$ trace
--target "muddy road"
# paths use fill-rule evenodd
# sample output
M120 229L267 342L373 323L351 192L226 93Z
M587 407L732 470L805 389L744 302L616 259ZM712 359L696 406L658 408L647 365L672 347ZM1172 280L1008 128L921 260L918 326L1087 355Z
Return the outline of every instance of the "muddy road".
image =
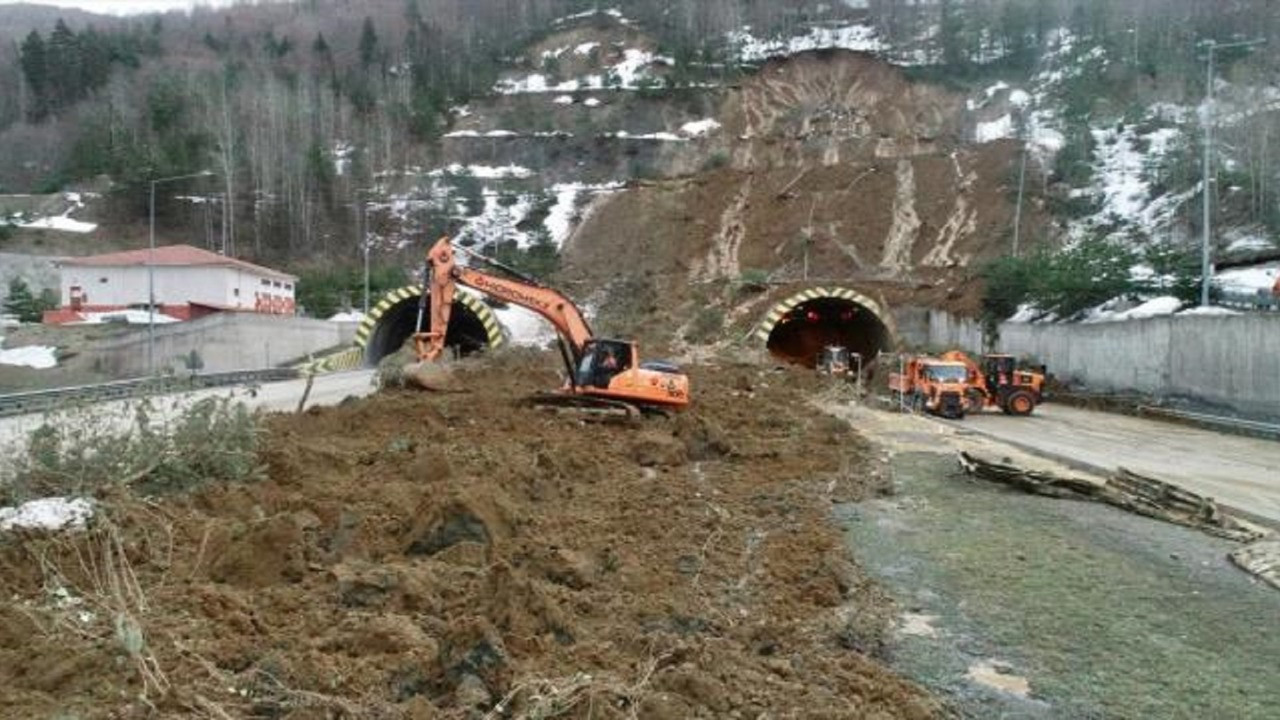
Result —
M1238 544L1099 504L1038 497L970 478L959 471L954 452L961 449L1038 470L1079 476L1086 473L964 428L1000 418L985 416L954 424L841 404L827 407L855 424L887 454L894 491L885 497L837 506L835 514L853 554L896 600L901 612L886 653L893 667L943 696L963 716L1029 718L1273 718L1280 712L1280 678L1274 660L1280 653L1273 625L1280 614L1280 593L1231 565L1226 556ZM1043 430L1017 435L1052 443Z

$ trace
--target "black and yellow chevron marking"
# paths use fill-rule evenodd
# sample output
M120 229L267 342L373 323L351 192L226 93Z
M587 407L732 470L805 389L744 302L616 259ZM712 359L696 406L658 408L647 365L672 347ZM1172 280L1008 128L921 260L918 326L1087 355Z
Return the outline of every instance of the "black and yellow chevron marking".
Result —
M422 292L421 285L410 285L393 290L380 299L361 320L355 333L355 344L362 349L366 347L370 337L382 318L392 307L407 301L416 301ZM489 347L494 348L500 347L506 340L496 316L488 306L472 294L460 290L456 296L455 302L459 303L474 313L481 321L486 331Z
M297 368L304 374L323 374L359 368L363 363L364 355L363 349L359 347L350 347L320 358L299 364Z
M848 300L864 307L883 321L885 317L878 303L862 294L847 288L835 287L813 287L794 294L772 307L755 333L755 337L762 342L766 342L779 321L789 312L797 306L805 302L821 298L836 298Z

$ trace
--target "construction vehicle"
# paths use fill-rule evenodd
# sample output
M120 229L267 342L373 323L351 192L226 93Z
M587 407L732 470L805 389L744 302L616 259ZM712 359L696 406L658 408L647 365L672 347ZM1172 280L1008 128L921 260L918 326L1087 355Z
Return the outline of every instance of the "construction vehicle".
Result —
M967 395L969 410L974 411L986 408L998 408L1008 415L1028 416L1044 398L1045 369L1041 367L1038 371L1018 368L1015 356L1002 354L989 354L981 356L981 365L963 351L954 350L943 354L941 359L962 364L966 367Z
M969 408L968 366L964 362L921 356L917 356L906 360L902 373L890 373L889 388L898 402L917 412L924 412L952 419L963 419Z
M688 377L676 366L665 362L642 362L635 342L596 338L580 309L564 294L491 259L463 250L473 257L498 268L514 277L502 277L457 264L451 239L447 236L440 238L427 254L417 326L413 338L419 368L405 370L408 377L419 377L420 368L439 359L445 350L445 340L458 284L539 314L556 328L566 371L566 385L556 392L541 393L531 398L536 405L579 409L609 414L620 413L633 417L642 413L681 409L691 401ZM429 298L430 329L423 331L423 315ZM428 387L431 381L418 381Z
M821 374L847 378L853 377L855 372L852 355L847 347L835 345L827 345L819 352L816 359L815 368Z

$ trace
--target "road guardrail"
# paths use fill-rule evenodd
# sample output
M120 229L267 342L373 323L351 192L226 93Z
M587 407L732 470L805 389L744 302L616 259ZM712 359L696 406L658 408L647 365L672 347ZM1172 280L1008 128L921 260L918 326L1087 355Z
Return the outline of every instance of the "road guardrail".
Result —
M300 377L300 372L295 368L273 368L261 370L251 370L132 379L105 383L12 393L0 395L0 417L48 411L70 404L92 403L190 391L208 388L288 380Z

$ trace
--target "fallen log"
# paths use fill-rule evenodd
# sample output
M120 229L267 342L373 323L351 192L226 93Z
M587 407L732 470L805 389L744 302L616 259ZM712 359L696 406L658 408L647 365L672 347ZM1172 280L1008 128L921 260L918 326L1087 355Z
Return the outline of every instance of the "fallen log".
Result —
M1234 551L1229 554L1230 560L1240 568L1260 578L1280 590L1280 540L1268 539L1256 542Z
M1058 476L1050 473L1022 469L1012 465L984 460L961 450L958 463L967 474L986 480L1013 486L1026 492L1053 497L1103 502L1144 516L1199 529L1209 534L1244 543L1252 542L1271 534L1266 529L1225 513L1212 499L1158 479L1146 476L1121 468L1101 483L1084 479Z

